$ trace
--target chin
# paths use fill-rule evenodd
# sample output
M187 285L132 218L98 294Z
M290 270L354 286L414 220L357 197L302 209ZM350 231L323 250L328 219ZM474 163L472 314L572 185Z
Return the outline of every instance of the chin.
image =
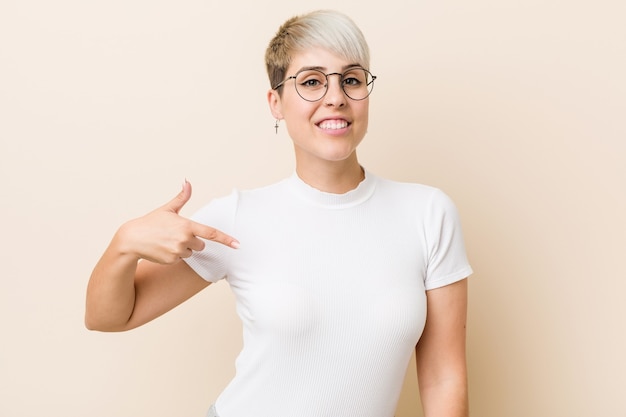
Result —
M349 148L351 149L346 149L323 152L319 153L320 158L324 159L331 162L339 162L344 161L348 159L353 156L356 150L355 148Z

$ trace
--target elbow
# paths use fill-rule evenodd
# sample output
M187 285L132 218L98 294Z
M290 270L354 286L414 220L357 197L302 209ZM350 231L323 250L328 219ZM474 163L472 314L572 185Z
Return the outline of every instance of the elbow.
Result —
M84 325L86 329L92 331L96 331L100 330L100 329L98 321L94 318L90 311L89 306L86 307L84 318Z
M86 315L84 320L84 324L86 329L92 331L105 331L105 327L100 323L99 323Z
M128 330L127 323L115 323L108 320L104 320L86 312L84 319L84 325L86 329L90 331L107 332L122 332Z
M88 302L85 310L84 321L84 325L87 330L94 331L105 331L105 327L103 321L100 319L98 319L98 315L94 313L93 308L91 308Z
M113 331L109 326L105 326L104 323L102 323L87 316L85 316L84 324L86 329L90 331L109 332Z
M99 323L94 323L85 321L85 325L86 329L90 331L105 332L111 333L116 332L122 332L128 330L128 328L109 325L103 325Z
M130 318L132 314L127 313L126 309L120 309L110 305L110 303L103 303L96 299L87 297L84 313L84 325L87 330L103 332L122 332L130 329Z

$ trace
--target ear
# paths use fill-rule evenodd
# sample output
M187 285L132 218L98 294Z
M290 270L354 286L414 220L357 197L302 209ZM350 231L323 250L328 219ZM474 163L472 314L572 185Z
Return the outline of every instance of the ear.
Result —
M271 113L274 118L278 120L283 120L282 109L282 103L281 98L276 90L269 90L267 94L267 98Z

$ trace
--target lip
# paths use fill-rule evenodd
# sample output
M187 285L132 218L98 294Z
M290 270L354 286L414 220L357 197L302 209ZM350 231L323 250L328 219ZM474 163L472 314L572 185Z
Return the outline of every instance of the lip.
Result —
M332 132L336 131L338 132L343 131L349 127L352 123L344 117L327 117L315 122L315 125L320 129L326 132ZM340 125L345 123L345 126L336 128L324 128L321 126L325 124L336 125Z

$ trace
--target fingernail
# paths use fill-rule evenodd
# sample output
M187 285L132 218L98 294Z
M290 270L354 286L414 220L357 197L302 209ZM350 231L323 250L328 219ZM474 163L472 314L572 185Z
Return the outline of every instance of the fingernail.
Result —
M231 245L232 248L238 249L240 247L240 243L236 240L233 240L230 245Z

